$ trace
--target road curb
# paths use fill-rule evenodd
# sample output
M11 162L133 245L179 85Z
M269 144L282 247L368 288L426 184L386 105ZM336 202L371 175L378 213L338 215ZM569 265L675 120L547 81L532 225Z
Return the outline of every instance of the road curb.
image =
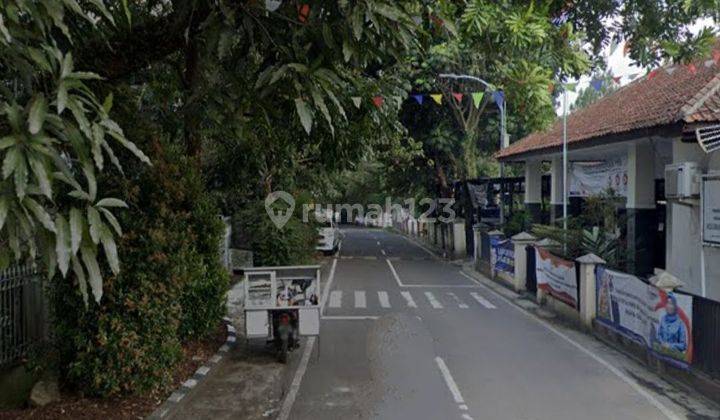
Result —
M188 393L205 380L211 371L227 354L237 343L237 337L236 330L228 316L222 319L226 326L227 334L225 342L219 348L216 353L205 362L202 366L198 368L194 374L183 382L181 386L172 393L147 419L163 419L176 408L179 403L185 398Z

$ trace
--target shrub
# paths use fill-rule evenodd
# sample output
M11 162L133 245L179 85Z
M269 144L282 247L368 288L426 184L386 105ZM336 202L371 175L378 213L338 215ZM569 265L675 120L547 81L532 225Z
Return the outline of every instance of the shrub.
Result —
M101 396L149 391L162 387L170 382L172 370L181 357L181 344L183 340L204 335L218 324L224 312L224 299L229 279L219 261L219 247L222 229L217 210L204 191L202 183L192 164L170 146L156 140L143 146L153 162L153 166L125 168L132 178L115 177L103 179L107 191L120 190L131 208L119 214L124 234L118 246L123 269L117 277L106 273L103 297L99 305L92 301L86 309L73 279L54 281L52 289L53 322L59 370L66 384L87 394ZM137 138L143 138L139 123L128 133Z
M241 232L240 236L245 239L244 247L253 250L254 265L259 266L294 265L311 263L317 238L317 232L315 223L304 223L298 216L298 210L281 229L272 222L266 211L263 202L258 202L237 213L234 217L233 229Z

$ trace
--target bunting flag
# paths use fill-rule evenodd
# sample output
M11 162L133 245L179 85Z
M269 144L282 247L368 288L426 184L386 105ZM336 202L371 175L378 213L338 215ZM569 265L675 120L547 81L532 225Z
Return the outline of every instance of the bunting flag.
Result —
M476 92L472 93L473 102L475 106L475 107L479 109L480 105L481 104L484 97L484 92Z
M593 78L590 83L591 85L596 91L600 91L603 85L603 80L598 78Z
M418 94L416 95L412 95L413 97L419 105L422 105L424 101L424 97L422 94Z
M282 4L282 0L265 0L265 6L268 11L273 12L277 10Z
M452 93L452 95L458 103L462 102L462 100L464 96L462 93Z
M301 4L299 5L298 6L298 20L302 23L307 23L308 19L310 15L310 5L308 4Z
M717 65L720 65L720 50L714 50L712 54L713 59Z
M651 80L657 76L658 71L656 68L648 73L647 80Z
M629 75L628 74L628 79L632 81L633 80L639 76L639 73L633 73Z
M691 74L695 75L697 72L697 68L694 63L693 65L692 63L687 66Z
M710 59L705 61L704 66L708 68L713 66L714 64L715 66L715 61L712 59Z
M627 56L627 55L630 51L631 48L631 44L629 40L627 40L623 48L623 56Z
M504 92L499 90L494 92L493 93L493 99L500 109L504 108L503 107L504 101L505 99Z
M439 105L443 104L442 103L443 95L441 94L431 94L430 97Z
M382 107L383 103L384 105L384 100L383 96L378 95L374 97L373 98L373 104L378 108Z
M674 66L667 68L666 70L668 74L672 75L675 71L677 68Z
M361 97L352 97L351 99L355 106L355 107L359 109L361 105L362 99Z
M423 22L423 18L420 16L413 16L412 19L416 25L421 25Z
M553 94L555 89L555 84L551 82L551 83L548 84L548 92L551 94Z
M614 83L619 84L621 83L622 76L614 76L613 79Z
M577 83L567 83L563 85L563 87L564 89L569 92L575 92L576 86L577 88Z

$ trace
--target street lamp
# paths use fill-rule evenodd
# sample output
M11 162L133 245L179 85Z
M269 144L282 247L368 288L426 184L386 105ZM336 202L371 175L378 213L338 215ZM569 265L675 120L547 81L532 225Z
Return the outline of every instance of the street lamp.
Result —
M494 90L494 87L489 83L481 78L469 75L460 75L451 73L449 74L441 74L437 77L458 80L470 80L481 83L489 90ZM507 136L506 129L506 100L503 100L502 106L499 107L501 120L500 123L500 149L504 148L505 140ZM501 183L501 191L500 214L500 223L503 224L505 219L504 214L504 190L502 180ZM504 163L500 162L500 175L501 181L504 177Z

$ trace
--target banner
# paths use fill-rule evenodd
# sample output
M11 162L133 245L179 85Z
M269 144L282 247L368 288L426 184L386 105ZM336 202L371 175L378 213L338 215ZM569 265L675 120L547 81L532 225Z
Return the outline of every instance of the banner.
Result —
M498 241L499 237L491 237L491 249L492 255L491 260L493 264L492 267L494 271L502 271L514 276L514 246L511 240L507 239Z
M585 197L601 193L611 187L618 196L626 196L628 179L627 168L627 156L619 156L621 157L610 158L602 162L571 162L569 169L569 196L574 197Z
M692 297L665 291L644 282L635 276L610 270L600 266L596 270L597 304L597 320L619 333L645 346L658 357L682 368L687 368L692 361Z
M565 260L551 254L548 250L536 247L536 271L537 287L545 291L556 298L577 309L577 284L575 266L574 262Z

